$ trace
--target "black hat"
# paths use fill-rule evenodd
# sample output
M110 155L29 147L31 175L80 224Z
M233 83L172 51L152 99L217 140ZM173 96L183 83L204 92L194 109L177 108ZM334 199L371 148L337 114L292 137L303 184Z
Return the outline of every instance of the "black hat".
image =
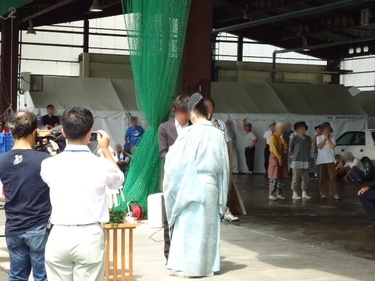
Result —
M294 128L295 132L296 131L301 127L305 127L307 132L308 128L308 127L306 123L307 122L300 121L302 122L299 122L295 123Z
M199 93L194 93L189 99L188 104L187 106L189 111L192 111L197 104L202 101L203 101L203 96Z
M330 128L330 132L333 133L334 131L331 126L329 122L326 122L322 123L322 126L329 126Z
M321 126L321 124L318 125L314 127L315 130L320 129L321 129L322 124Z

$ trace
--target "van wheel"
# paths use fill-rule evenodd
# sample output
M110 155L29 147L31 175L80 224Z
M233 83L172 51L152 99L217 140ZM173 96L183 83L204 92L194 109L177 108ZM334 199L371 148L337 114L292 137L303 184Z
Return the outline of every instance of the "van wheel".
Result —
M365 171L365 181L373 181L374 179L374 168L371 160L367 158L363 158L362 161Z

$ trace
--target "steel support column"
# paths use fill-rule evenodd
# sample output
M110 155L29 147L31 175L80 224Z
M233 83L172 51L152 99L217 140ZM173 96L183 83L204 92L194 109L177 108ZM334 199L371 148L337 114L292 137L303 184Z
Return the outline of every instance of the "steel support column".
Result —
M238 37L237 50L237 60L238 62L242 62L243 60L243 37L241 36Z
M335 71L339 72L341 68L341 59L338 59L333 61L329 60L327 62L327 70L330 71ZM338 73L336 74L332 74L331 76L331 80L330 84L340 84L340 74Z
M89 51L89 20L87 19L84 20L83 35L83 51L84 53L88 53Z
M1 83L0 106L0 112L1 120L4 119L3 115L7 109L11 106L12 110L17 110L17 93L18 59L19 28L19 22L17 18L10 18L6 20L1 20Z
M191 0L191 7L186 35L185 45L182 66L182 92L185 94L190 95L200 90L201 94L207 98L210 94L211 84L212 50L212 39L213 17L213 0L207 0L203 1L199 0Z

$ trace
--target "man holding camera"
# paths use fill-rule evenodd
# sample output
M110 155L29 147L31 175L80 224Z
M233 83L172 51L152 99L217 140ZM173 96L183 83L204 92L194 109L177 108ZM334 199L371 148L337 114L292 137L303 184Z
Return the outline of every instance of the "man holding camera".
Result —
M109 150L110 138L104 131L98 131L98 143L103 153L105 159L96 156L89 151L88 145L92 132L92 128L94 121L92 113L87 109L80 107L71 107L64 111L62 118L62 132L68 143L63 153L43 161L41 169L41 177L49 185L52 208L51 222L53 225L46 248L46 268L48 279L55 281L80 280L102 281L104 276L104 269L105 235L100 223L105 223L109 221L109 215L105 191L107 186L111 189L118 190L124 181L124 175L118 167Z
M36 115L30 112L24 111L15 114L13 118L7 124L11 132L14 139L14 146L12 150L4 154L0 155L0 181L4 184L5 198L5 203L6 224L5 233L6 241L10 257L10 268L9 281L28 281L31 270L33 268L33 276L35 281L47 281L45 266L45 256L44 252L48 236L46 229L48 220L51 213L51 207L49 195L49 188L42 180L40 174L42 161L50 156L46 153L40 152L33 150L37 132L37 119Z

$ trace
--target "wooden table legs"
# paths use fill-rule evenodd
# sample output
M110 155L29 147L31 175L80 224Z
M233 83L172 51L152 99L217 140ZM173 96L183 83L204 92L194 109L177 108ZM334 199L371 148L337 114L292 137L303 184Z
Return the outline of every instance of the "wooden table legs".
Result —
M103 226L106 232L106 253L105 255L106 259L105 263L106 269L105 281L118 281L118 243L118 232L120 231L120 236L121 260L120 266L121 272L121 281L126 281L126 230L130 231L129 232L129 243L128 247L129 251L128 256L128 280L133 281L133 229L139 225L137 224L127 224L121 224L114 226L107 224ZM113 265L113 277L114 278L110 279L110 272L111 268L110 264L111 250L111 233L113 233L113 245L112 249Z

